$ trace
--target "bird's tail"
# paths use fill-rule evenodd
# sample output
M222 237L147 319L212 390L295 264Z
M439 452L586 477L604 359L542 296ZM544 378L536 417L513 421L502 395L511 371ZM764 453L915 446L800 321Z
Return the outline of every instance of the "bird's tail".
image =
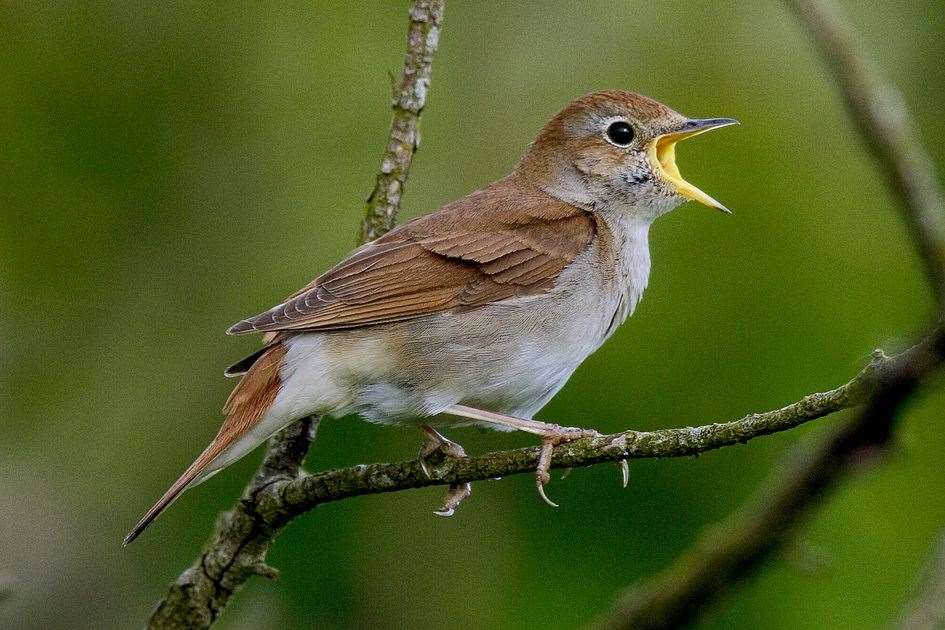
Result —
M215 438L210 444L147 512L123 540L124 547L140 535L145 529L187 489L199 483L254 448L282 426L279 422L273 429L265 432L252 431L258 426L275 399L281 387L280 369L285 353L282 343L272 346L253 364L234 389L224 407L226 419Z

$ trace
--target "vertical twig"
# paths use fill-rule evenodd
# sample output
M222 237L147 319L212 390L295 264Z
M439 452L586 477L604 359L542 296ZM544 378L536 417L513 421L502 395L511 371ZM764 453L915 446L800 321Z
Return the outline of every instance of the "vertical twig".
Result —
M391 102L393 113L388 143L385 149L375 185L367 200L359 241L362 243L374 240L393 227L413 157L420 143L419 120L426 101L431 79L432 61L438 45L438 39L444 12L444 0L420 0L412 3L410 9L410 24L407 37L408 45L402 74L399 83L394 86Z
M267 488L280 481L301 475L301 465L315 436L319 422L317 418L308 418L293 424L272 438L262 464L235 506L221 516L201 554L176 580L149 620L148 628L206 628L212 625L232 596L251 575L274 578L278 572L264 563L271 541L285 524L285 520L269 518L259 500ZM361 243L376 238L393 227L413 155L419 143L419 121L430 83L432 62L443 17L445 0L412 0L409 5L410 20L407 36L407 50L401 80L393 95L393 117L389 137L374 189L367 203L366 216L362 226Z

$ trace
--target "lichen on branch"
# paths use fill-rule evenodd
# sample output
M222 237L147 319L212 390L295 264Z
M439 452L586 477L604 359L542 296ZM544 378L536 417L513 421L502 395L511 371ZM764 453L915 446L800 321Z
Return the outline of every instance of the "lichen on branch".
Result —
M433 58L437 48L444 10L444 2L436 0L424 0L411 3L410 22L407 38L407 51L401 76L394 88L391 103L393 114L389 136L374 187L367 200L359 241L363 243L376 239L394 226L413 156L420 144L420 116L425 105L430 85Z

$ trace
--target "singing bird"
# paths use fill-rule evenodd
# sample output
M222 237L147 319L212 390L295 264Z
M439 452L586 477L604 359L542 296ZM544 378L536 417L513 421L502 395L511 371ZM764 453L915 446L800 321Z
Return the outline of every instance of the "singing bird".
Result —
M728 213L723 205L682 178L675 161L676 142L737 121L727 118L690 119L648 97L626 91L599 91L574 100L545 125L510 175L408 223L361 247L278 306L232 325L228 334L265 333L263 348L229 368L226 375L242 377L224 405L226 419L215 438L124 539L127 545L182 493L249 452L276 432L302 417L358 415L371 423L417 425L426 437L419 455L421 467L436 450L462 456L462 449L433 428L469 424L536 434L543 444L535 477L542 499L554 446L596 432L535 421L532 417L562 388L576 368L634 312L647 284L650 267L648 232L653 221L690 199ZM470 490L466 484L453 488L439 514L448 515Z

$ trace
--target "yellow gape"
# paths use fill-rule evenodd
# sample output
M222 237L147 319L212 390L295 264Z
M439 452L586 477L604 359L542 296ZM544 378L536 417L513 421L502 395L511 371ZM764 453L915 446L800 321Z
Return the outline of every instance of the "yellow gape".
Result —
M724 205L687 181L683 179L675 160L675 145L680 141L720 127L737 124L736 120L729 119L690 120L690 128L680 131L666 134L656 137L649 145L647 149L648 156L654 166L665 179L673 184L679 194L686 198L720 210L726 213L731 213Z

